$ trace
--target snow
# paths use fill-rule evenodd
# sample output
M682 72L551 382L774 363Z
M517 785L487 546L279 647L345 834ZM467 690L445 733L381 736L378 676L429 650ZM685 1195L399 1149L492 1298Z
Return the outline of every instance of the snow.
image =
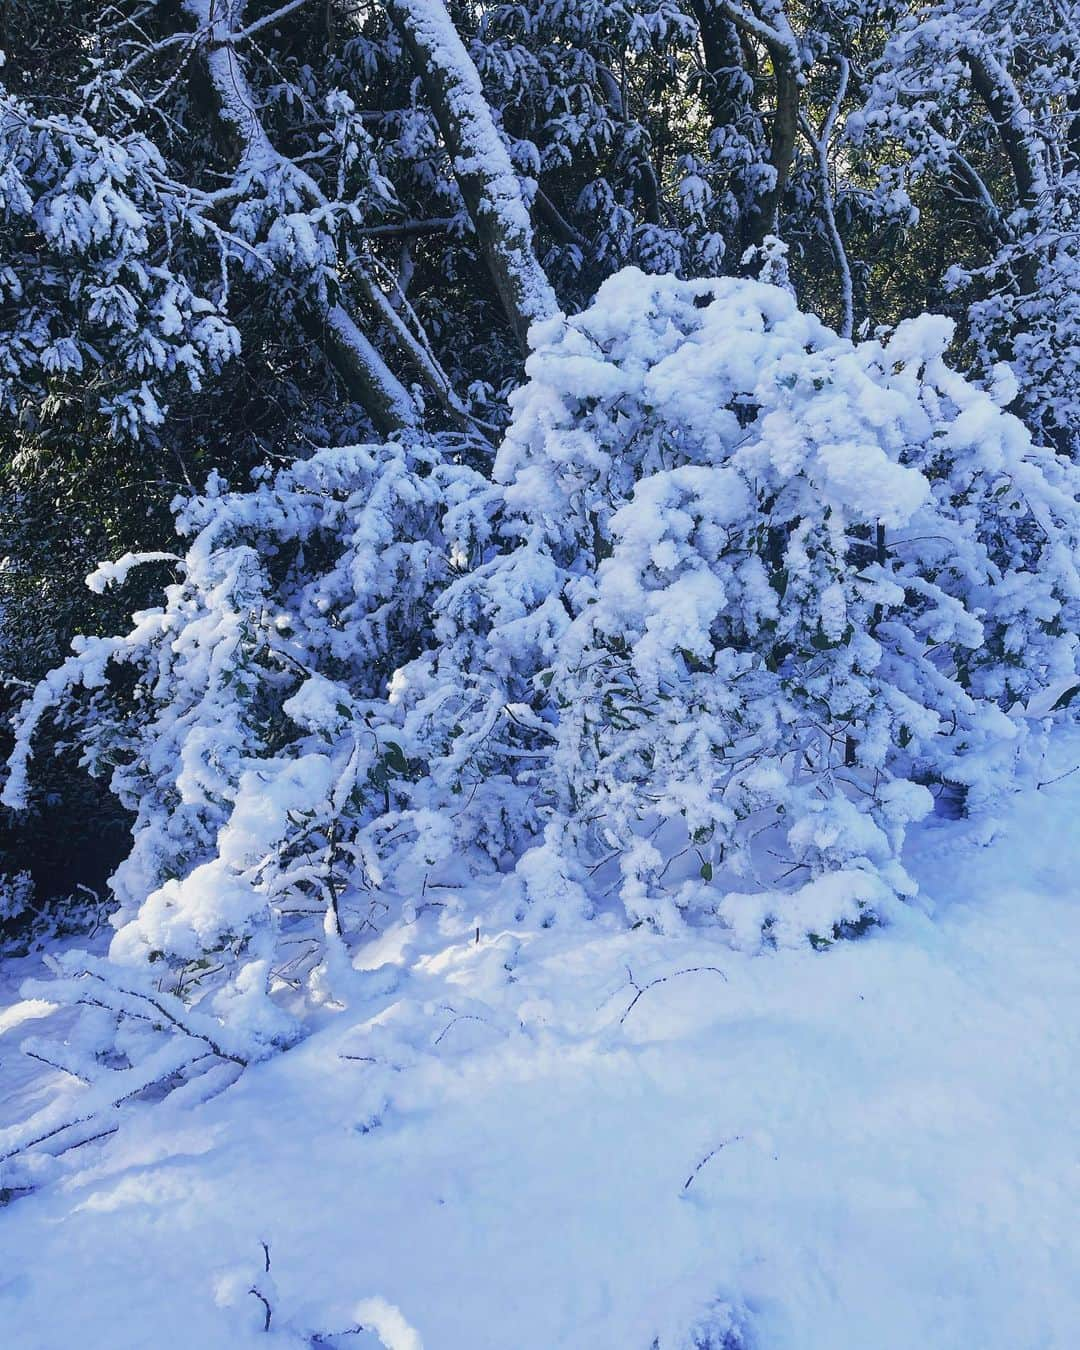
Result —
M36 670L56 624L40 613L37 473L63 444L108 441L124 488L137 446L211 469L206 495L176 499L182 552L125 553L86 579L99 596L148 563L172 577L120 637L81 636L17 711L2 804L27 807L32 761L68 750L133 813L132 851L114 874L109 955L43 939L56 897L36 897L19 850L0 876L0 952L21 929L49 950L0 964L0 1348L90 1346L638 1347L648 1350L1063 1346L1077 1342L1075 897L1080 687L1080 74L1079 1L927 0L873 24L875 5L659 0L492 6L409 0L296 16L305 1L182 0L117 16L109 43L71 46L69 98L53 80L0 85L0 218L13 265L0 268L0 401L13 425L4 650ZM266 408L238 453L229 429L230 391ZM107 533L134 544L137 530L117 497ZM273 460L230 487L257 441ZM80 531L101 512L61 491ZM310 341L323 349L308 378L293 355ZM332 446L371 427L388 443Z
M136 567L153 563L164 562L176 563L183 561L177 554L163 551L137 553L127 552L118 559L100 563L86 579L87 587L96 594L103 594L110 586L122 586L126 581L130 572Z
M5 1350L235 1350L246 1345L338 1344L313 1338L362 1326L373 1329L338 1342L410 1350L595 1350L725 1344L771 1350L1003 1350L1072 1347L1080 1317L1080 1168L1074 1127L1080 1108L1080 995L1077 978L1080 775L1080 732L1058 732L1042 780L1010 799L995 839L983 844L971 823L934 819L913 830L905 857L924 899L896 909L890 927L822 951L735 952L716 929L663 937L601 918L585 923L564 910L552 928L475 929L491 898L447 892L446 904L391 924L358 954L366 995L292 1051L253 1067L216 1099L188 1109L174 1099L122 1108L119 1133L66 1155L62 1179L0 1211L0 1314ZM49 1011L36 1004L0 1012L0 1090L11 1086L18 1021Z

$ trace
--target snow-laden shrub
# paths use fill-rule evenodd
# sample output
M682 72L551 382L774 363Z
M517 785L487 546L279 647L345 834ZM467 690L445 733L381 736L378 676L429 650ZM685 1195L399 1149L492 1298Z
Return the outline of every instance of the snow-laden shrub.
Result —
M592 910L616 893L631 920L668 928L687 919L725 924L739 944L825 942L867 924L914 888L899 859L907 824L927 812L944 784L984 807L1009 780L1036 695L1042 708L1076 676L1078 470L1035 446L1021 423L943 363L950 324L927 316L901 326L888 340L851 344L799 310L787 290L751 280L683 281L628 270L606 283L584 314L540 325L492 483L467 465L469 445L454 438L320 451L234 492L219 484L178 508L187 553L128 556L90 578L101 589L139 563L176 569L162 607L137 614L128 634L83 640L20 713L5 802L24 799L33 731L46 714L68 725L86 759L136 815L133 851L112 881L119 907L108 967L71 958L64 971L122 1018L141 1018L206 1056L208 1013L229 1024L229 1057L248 1057L295 1034L282 1003L348 997L348 944L392 904L417 906L430 885L466 886L480 872L517 871L508 893L538 920ZM182 999L199 1001L197 1025L185 1022Z
M340 972L341 906L349 905L348 927L362 927L370 899L357 898L371 864L355 831L390 808L394 777L410 771L398 746L382 737L378 712L393 670L415 657L429 637L433 599L483 539L490 487L460 460L466 445L451 437L443 444L373 445L322 450L234 492L213 479L206 494L178 504L178 528L190 541L185 554L129 555L88 578L95 590L122 581L134 565L168 565L177 572L161 607L135 614L130 631L118 637L80 639L68 661L43 681L21 712L4 800L17 807L24 800L34 732L46 713L67 720L92 772L109 775L112 789L135 816L132 851L111 882L118 905L110 955L115 965L156 972L173 992L191 995L210 981L218 987L216 1008L257 1045L291 1034L265 997L271 985L312 986L325 998Z
M405 755L426 761L464 846L493 829L493 784L511 848L522 823L544 837L518 864L528 893L546 908L587 907L616 884L630 918L668 926L688 912L719 917L742 943L823 941L864 924L915 887L899 860L907 824L932 809L932 793L947 782L965 789L972 808L988 801L1007 778L1023 737L1025 703L1076 670L1078 478L1070 463L1034 447L1024 425L944 363L952 325L929 315L901 325L888 340L851 344L801 312L788 291L748 280L683 281L627 270L606 283L585 313L533 329L534 350L495 469L504 490L506 552L451 584L441 602L440 649L396 677Z
M34 881L26 870L16 872L0 872L0 929L25 915L31 906L34 896Z
M864 105L845 119L843 138L858 154L866 152L879 163L878 182L864 200L879 217L919 228L919 197L948 212L946 184L965 182L958 194L978 244L960 243L940 279L952 305L964 314L970 364L983 374L998 360L1006 359L1017 381L1014 406L1038 438L1075 456L1080 452L1080 408L1075 395L1080 372L1080 258L1075 221L1080 201L1080 162L1054 138L1072 124L1060 111L1076 99L1078 68L1076 39L1040 0L973 0L960 6L947 0L914 7L900 17L879 54L869 63ZM946 233L964 234L959 224Z

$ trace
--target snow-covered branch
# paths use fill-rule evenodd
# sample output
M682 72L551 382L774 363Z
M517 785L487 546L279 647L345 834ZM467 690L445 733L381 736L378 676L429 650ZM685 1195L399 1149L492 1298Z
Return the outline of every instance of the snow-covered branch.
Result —
M207 33L206 65L222 117L240 146L239 172L256 182L270 174L280 174L326 215L331 207L321 189L307 172L276 150L264 128L236 48L248 0L185 0L185 7ZM325 337L327 350L349 392L364 406L381 434L391 435L416 426L419 420L413 400L342 303L317 301L308 321L313 334Z
M851 270L846 249L837 224L830 157L832 139L838 116L846 95L851 65L842 55L837 62L837 88L820 127L816 132L806 114L800 116L800 124L813 152L818 176L822 212L833 252L841 288L841 321L839 329L841 336L851 338L853 330L853 294Z
M557 299L535 255L531 223L522 188L487 102L477 71L441 0L387 0L387 9L408 48L442 132L464 200L469 211L489 269L509 321L523 349L529 326L558 312Z

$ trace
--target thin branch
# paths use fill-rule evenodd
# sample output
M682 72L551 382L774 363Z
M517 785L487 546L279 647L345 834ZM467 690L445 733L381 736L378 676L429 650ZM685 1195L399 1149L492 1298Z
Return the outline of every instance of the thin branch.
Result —
M432 1047L438 1046L452 1028L458 1023L462 1021L469 1020L479 1022L492 1027L492 1023L487 1019L477 1015L471 1014L457 1014L452 1019L433 1041Z
M445 233L451 230L457 222L457 217L449 216L418 220L414 219L362 227L354 231L358 237L370 239L388 238L397 239L405 239Z
M1037 789L1041 789L1048 786L1059 782L1080 770L1080 765L1078 765L1048 780L1041 781L1037 783Z
M698 1174L707 1163L721 1151L730 1144L741 1140L742 1136L737 1135L723 1141L704 1156L696 1165L684 1183L683 1192L687 1191Z
M269 1332L272 1318L272 1309L270 1304L266 1297L254 1286L249 1289L249 1294L253 1295L262 1303L264 1310L264 1316L263 1333Z
M534 207L538 216L561 243L574 245L584 250L588 247L588 242L584 235L569 222L542 188L537 187L534 196Z
M290 2L237 32L233 36L232 41L238 42L249 38L258 31L279 21L308 2L308 0L290 0Z
M696 966L678 970L666 975L658 977L643 986L638 985L628 967L628 983L636 992L633 998L619 1019L619 1025L622 1025L638 1002L650 989L680 976L692 973L709 972L718 974L722 980L727 981L727 976L721 969L711 966Z

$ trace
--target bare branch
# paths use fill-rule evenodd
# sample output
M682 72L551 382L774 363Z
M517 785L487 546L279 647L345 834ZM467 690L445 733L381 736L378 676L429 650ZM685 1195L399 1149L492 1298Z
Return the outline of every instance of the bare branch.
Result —
M658 977L643 986L638 985L628 968L628 983L636 992L633 998L619 1019L619 1025L624 1024L630 1013L645 993L657 986L677 977L693 973L708 972L717 974L726 982L727 976L721 969L711 966L696 966L678 970L666 975Z
M722 1142L704 1156L696 1165L684 1183L683 1192L687 1191L698 1174L707 1163L721 1151L730 1144L741 1140L742 1136L736 1135Z

